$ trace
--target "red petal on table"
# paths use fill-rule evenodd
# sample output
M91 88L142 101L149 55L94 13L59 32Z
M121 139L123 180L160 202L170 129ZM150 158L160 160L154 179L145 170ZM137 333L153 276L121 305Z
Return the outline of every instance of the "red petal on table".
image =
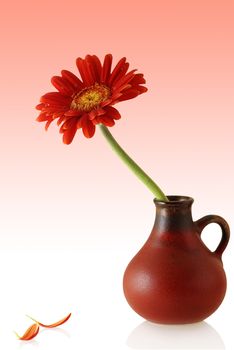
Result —
M27 341L32 339L38 334L39 330L39 325L40 324L36 323L32 325L26 330L26 331L22 337L21 337L16 333L17 336L19 340L27 340Z
M63 324L71 317L71 313L66 316L66 317L59 321L55 323L48 325L46 325L37 321L29 316L30 318L36 322L37 322L37 324L43 327L48 328L52 328L57 327Z

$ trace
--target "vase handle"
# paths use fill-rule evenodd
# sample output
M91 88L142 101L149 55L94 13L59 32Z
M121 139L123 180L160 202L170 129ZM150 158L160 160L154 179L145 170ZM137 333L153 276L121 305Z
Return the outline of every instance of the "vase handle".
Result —
M206 226L211 223L215 223L219 225L221 227L222 233L221 241L215 251L213 252L221 258L224 251L228 243L230 236L230 229L228 224L222 217L215 215L207 215L196 221L195 224L197 226L198 230L198 234L201 235L202 231L205 227Z

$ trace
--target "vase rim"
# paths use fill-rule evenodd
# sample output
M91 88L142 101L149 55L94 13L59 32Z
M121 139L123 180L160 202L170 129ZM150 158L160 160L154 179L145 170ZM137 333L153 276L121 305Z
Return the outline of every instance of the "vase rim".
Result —
M153 200L156 205L168 207L166 206L176 206L191 205L194 201L194 199L192 197L179 195L167 195L167 197L169 200L168 202L154 198L154 200Z

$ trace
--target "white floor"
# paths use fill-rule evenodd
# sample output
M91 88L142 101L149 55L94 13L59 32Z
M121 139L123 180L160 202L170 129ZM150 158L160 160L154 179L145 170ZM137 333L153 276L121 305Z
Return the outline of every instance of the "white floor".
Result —
M233 308L231 308L231 297L232 291L231 280L226 298L219 310L204 322L185 326L166 326L153 324L145 321L131 310L124 298L122 290L122 276L129 257L128 251L112 247L101 248L97 247L51 248L46 250L31 248L5 249L0 252L1 283L0 316L0 348L5 350L26 349L60 350L79 349L85 350L94 349L110 350L137 349L234 349L233 326ZM51 323L64 317L68 312L72 312L72 316L66 324L55 329L42 329L35 339L27 342L18 341L12 330L22 334L32 322L24 316L28 314L42 322Z

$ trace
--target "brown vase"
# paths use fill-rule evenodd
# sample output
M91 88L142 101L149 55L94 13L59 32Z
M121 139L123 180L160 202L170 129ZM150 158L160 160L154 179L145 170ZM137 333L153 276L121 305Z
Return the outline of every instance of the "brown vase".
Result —
M230 231L227 223L222 217L214 215L207 215L194 223L191 215L192 198L183 196L168 196L169 202L154 200L156 207L156 220L150 236L144 245L128 265L124 274L123 285L125 297L130 305L136 312L149 321L166 324L184 324L202 321L214 312L220 305L225 295L226 289L226 278L221 258L229 239ZM210 251L201 239L201 233L204 227L210 223L217 223L222 228L222 238L215 252Z

